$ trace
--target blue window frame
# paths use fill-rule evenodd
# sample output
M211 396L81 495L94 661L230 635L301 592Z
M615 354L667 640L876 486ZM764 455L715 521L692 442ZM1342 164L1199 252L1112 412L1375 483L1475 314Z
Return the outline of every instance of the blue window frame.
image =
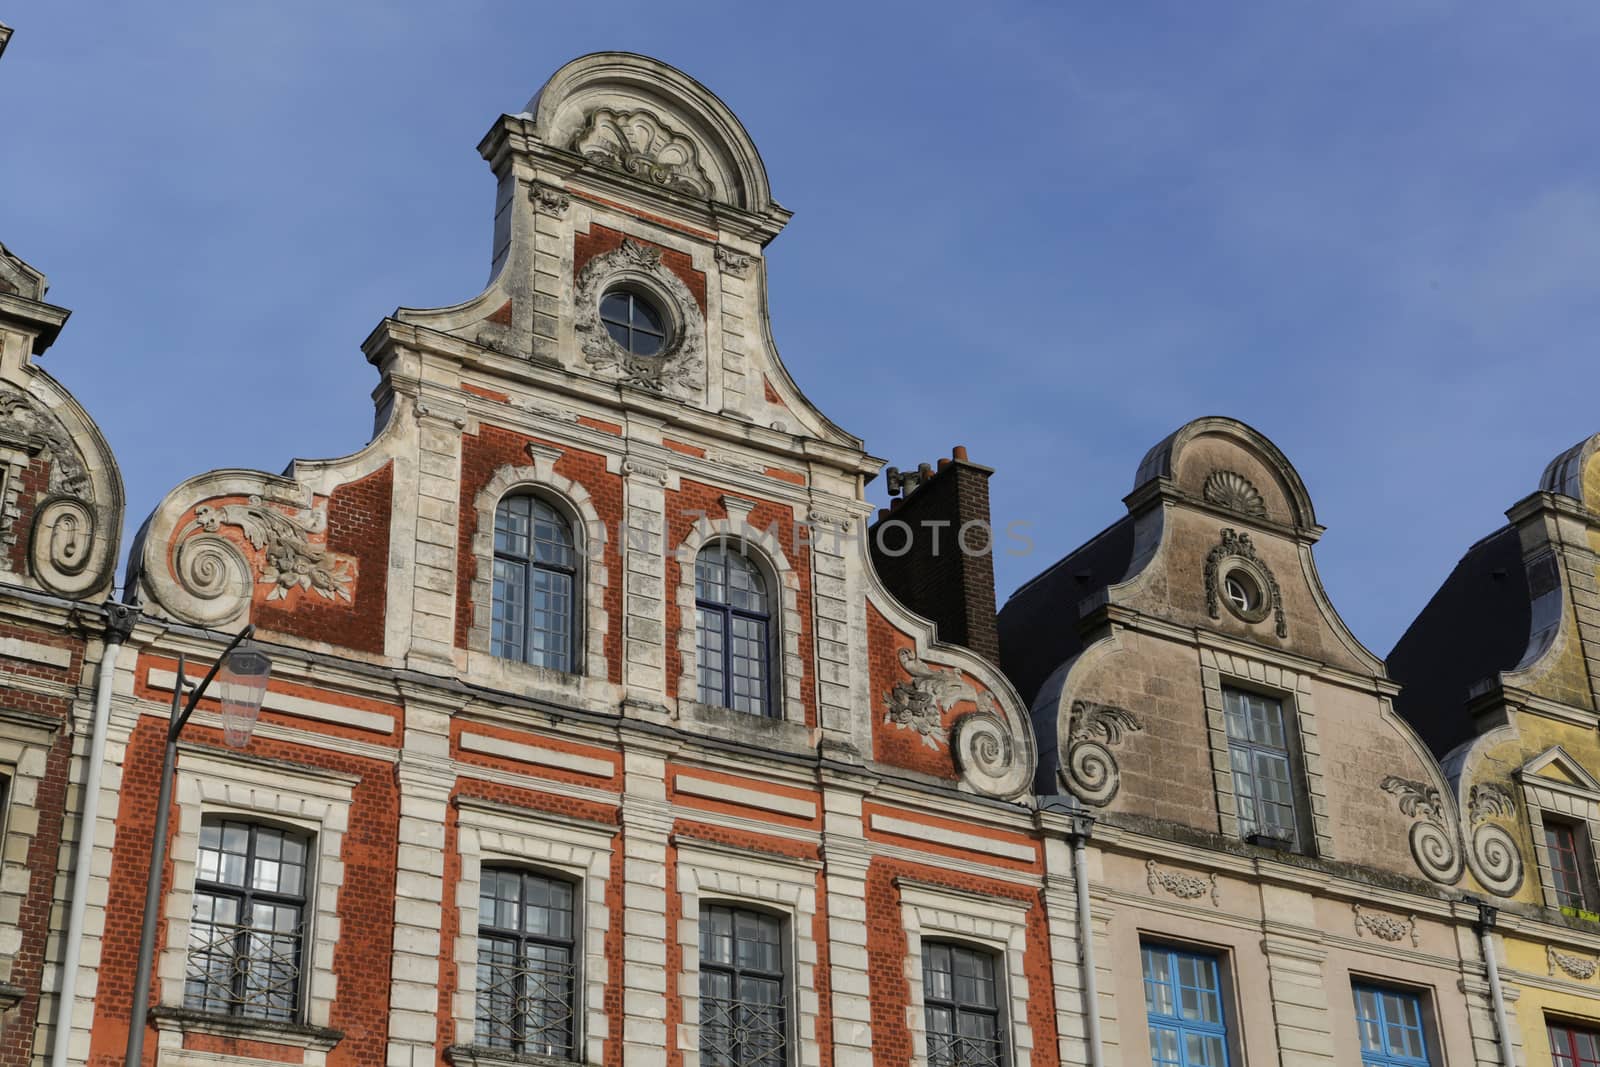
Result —
M1356 982L1353 987L1356 1016L1363 1062L1368 1067L1426 1067L1430 1063L1424 1029L1421 997L1415 993Z
M1220 970L1216 956L1146 943L1142 948L1142 963L1152 1063L1158 1067L1227 1067L1227 1025L1221 991Z
M493 572L491 652L498 657L518 660L566 673L574 669L577 557L572 526L557 510L538 497L521 494L505 497L496 509Z

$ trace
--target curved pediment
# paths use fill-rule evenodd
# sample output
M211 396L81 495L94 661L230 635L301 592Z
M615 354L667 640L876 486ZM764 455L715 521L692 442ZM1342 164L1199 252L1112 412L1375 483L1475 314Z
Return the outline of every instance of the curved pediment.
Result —
M1151 449L1141 462L1135 477L1135 492L1157 479L1165 480L1185 496L1248 520L1262 520L1303 531L1318 532L1314 510L1302 480L1282 452L1262 434L1242 422L1227 417L1213 416L1192 420Z
M626 175L647 185L694 199L715 201L760 214L773 207L765 169L754 144L738 119L715 95L686 74L656 60L630 53L604 52L579 57L558 70L529 103L526 111L534 116L537 137L548 146L571 151L598 166Z

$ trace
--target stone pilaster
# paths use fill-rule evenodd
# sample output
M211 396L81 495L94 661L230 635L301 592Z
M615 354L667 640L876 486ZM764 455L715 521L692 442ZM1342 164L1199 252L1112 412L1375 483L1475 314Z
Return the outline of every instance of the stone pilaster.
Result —
M411 623L406 645L406 666L422 670L453 669L456 573L458 546L461 436L467 421L463 410L420 398L413 408L417 420L416 517L413 535L406 539L412 566L408 577L411 591L410 610L400 615Z
M419 691L405 691L405 741L397 771L399 790L398 842L387 1067L432 1067L437 1061L436 1045L441 971L445 828L453 779L440 770L449 761L449 708L426 700Z
M1072 848L1065 836L1071 817L1041 812L1040 822L1047 834L1044 841L1045 877L1043 896L1049 938L1059 1063L1089 1063L1089 1055L1085 1015L1086 1005L1073 864ZM1110 976L1108 972L1100 989L1109 991Z
M629 1067L664 1067L667 1055L666 998L669 980L667 969L667 852L673 821L667 795L667 761L675 746L630 740L625 742L624 763L625 787L621 808L623 864L623 1062Z
M812 510L805 516L810 528L813 618L816 654L818 724L825 739L837 746L849 746L861 754L871 753L871 718L854 712L855 690L865 687L852 681L865 681L868 673L864 657L865 634L855 630L851 607L865 598L851 564L860 558L859 547L852 538L862 535L860 523L856 516Z
M664 593L666 552L665 491L670 475L664 466L630 457L623 460L625 528L620 546L623 562L623 681L626 701L633 709L662 708L666 690L666 618Z
M862 798L869 780L823 771L823 854L828 924L833 1056L834 1067L872 1067L871 989L868 971L866 894L870 853L864 843Z
M1328 950L1299 932L1317 929L1313 898L1308 894L1274 886L1262 886L1262 912L1273 917L1261 942L1268 968L1268 978L1281 1067L1331 1067L1335 1063L1328 991L1324 965Z

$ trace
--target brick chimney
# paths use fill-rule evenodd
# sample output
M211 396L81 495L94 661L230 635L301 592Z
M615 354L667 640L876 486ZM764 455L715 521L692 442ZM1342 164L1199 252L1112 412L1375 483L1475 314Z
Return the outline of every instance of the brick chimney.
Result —
M890 467L886 475L892 506L881 511L869 531L871 553L876 570L889 590L909 608L937 623L939 639L966 646L998 666L999 650L988 481L994 470L968 461L966 448L957 446L949 459L940 459L937 469L923 463L913 472Z

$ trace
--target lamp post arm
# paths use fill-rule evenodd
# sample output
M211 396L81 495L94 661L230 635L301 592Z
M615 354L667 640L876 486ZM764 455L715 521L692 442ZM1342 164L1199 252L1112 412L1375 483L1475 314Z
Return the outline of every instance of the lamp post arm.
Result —
M189 720L193 712L220 668L237 646L253 634L255 626L248 624L240 631L221 654L217 657L199 685L192 690L181 712L177 712L178 698L182 692L184 683L183 658L181 654L179 659L178 680L174 695L174 713L169 724L168 741L175 741Z

